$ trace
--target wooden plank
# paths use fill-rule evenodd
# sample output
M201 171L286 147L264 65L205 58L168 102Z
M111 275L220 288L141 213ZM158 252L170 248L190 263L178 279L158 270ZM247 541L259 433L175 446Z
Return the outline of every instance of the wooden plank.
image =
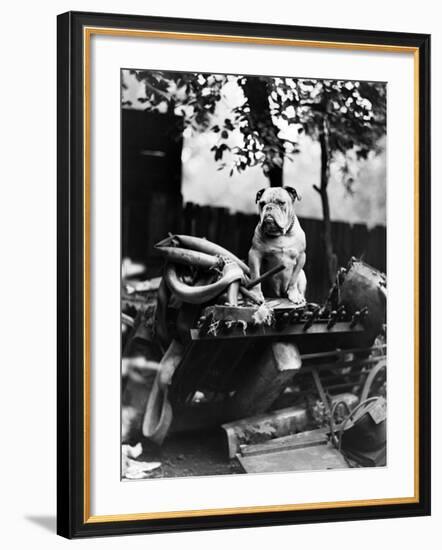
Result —
M242 456L251 456L281 451L282 450L290 450L327 443L329 430L325 428L318 428L320 429L306 431L277 438L261 443L250 445L245 445L240 447L240 452Z
M199 214L196 218L195 229L195 235L198 237L209 239L209 229L211 213L211 208L207 206L201 206L199 209Z
M301 471L320 471L338 469L348 469L349 466L340 452L334 448L332 444L328 443L298 449L288 450L252 456L236 456L245 472L250 473L267 473Z

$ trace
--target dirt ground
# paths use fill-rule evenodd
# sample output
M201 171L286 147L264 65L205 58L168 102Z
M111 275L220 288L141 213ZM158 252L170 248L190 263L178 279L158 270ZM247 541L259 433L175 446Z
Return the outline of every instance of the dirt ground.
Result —
M199 432L184 434L172 435L166 439L161 448L148 442L143 445L143 453L137 459L150 462L155 461L161 462L161 468L155 471L154 477L166 478L177 477L202 476L245 473L236 460L232 461L228 458L226 436L222 429L215 429L207 432Z

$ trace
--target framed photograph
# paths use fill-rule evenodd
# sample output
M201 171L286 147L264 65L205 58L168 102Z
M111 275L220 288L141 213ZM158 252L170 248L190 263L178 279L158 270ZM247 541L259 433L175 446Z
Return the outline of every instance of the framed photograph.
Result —
M430 513L430 41L429 35L74 12L58 16L58 533L67 538L425 515Z

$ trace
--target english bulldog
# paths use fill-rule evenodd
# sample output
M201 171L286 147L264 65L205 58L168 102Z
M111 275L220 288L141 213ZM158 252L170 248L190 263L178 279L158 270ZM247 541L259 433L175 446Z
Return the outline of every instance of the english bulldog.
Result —
M260 220L255 230L248 258L251 279L258 277L264 272L281 263L285 265L285 269L275 275L264 280L261 285L257 285L254 289L255 294L260 298L266 297L273 298L287 298L296 305L305 305L305 295L307 282L303 268L306 260L306 238L295 212L295 201L300 199L295 189L291 186L266 188L257 192L256 199L259 209Z

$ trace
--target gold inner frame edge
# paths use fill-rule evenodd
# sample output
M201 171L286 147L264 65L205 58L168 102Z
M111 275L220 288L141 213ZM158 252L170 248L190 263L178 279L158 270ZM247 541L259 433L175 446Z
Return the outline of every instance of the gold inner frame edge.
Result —
M105 523L109 522L165 519L273 512L331 509L366 506L408 504L419 502L419 207L419 96L419 51L418 47L358 43L321 41L197 33L188 33L84 26L83 31L83 62L84 146L83 159L84 177L84 235L84 374L83 382L84 396L84 424L83 428L84 442L84 472L83 501L84 523ZM414 495L409 497L276 505L139 513L133 513L109 515L91 515L90 505L91 499L90 468L90 280L90 78L90 41L93 34L100 35L121 36L162 39L189 40L234 43L247 43L260 45L355 50L400 53L412 53L414 65L414 345Z

